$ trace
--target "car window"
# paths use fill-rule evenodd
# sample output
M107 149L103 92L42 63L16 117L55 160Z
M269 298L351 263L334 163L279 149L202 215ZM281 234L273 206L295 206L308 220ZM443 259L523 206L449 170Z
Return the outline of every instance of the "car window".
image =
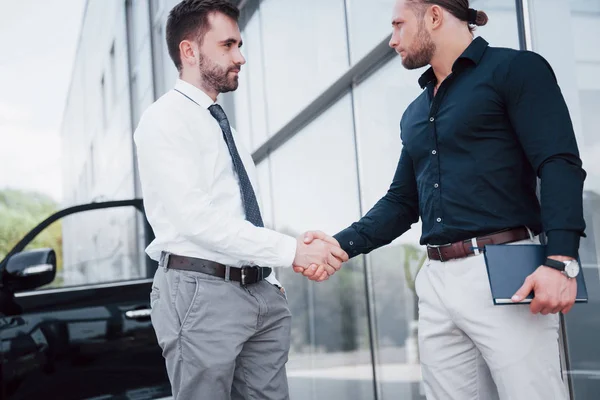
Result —
M26 247L24 251L42 248L51 248L55 250L57 258L57 274L53 282L38 289L56 288L133 280L149 277L146 256L144 252L145 242L144 214L132 206L119 207L84 211L68 215L54 222L41 231Z

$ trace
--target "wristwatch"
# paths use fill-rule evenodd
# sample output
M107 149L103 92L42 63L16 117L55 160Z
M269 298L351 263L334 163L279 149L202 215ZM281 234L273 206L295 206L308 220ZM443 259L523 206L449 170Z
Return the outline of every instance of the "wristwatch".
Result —
M547 258L544 265L558 270L562 272L566 276L569 278L573 278L577 277L580 271L580 266L577 260L559 261L553 259Z

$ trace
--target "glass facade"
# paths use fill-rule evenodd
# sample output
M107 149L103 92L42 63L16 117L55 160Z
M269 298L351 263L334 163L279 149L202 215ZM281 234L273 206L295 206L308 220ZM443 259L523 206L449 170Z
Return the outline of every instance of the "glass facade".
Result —
M566 349L569 356L567 368L573 384L573 391L576 399L596 399L600 390L600 346L595 333L600 327L600 289L598 255L600 251L600 153L600 120L598 111L600 107L600 84L597 79L600 69L600 41L592 39L600 37L600 0L542 1L536 0L528 2L531 31L532 48L544 56L553 67L570 110L587 176L584 188L583 202L587 237L581 241L580 256L590 298L589 304L576 307L565 317Z
M262 201L270 216L270 227L294 235L311 228L335 234L368 210L385 193L391 181L401 149L399 122L403 111L421 91L416 81L424 70L408 71L402 67L399 56L379 50L389 39L393 1L331 0L308 5L290 1L263 0L246 2L241 23L248 61L240 90L233 95L238 130L255 151L267 143L268 151L255 153L261 178ZM278 272L287 289L294 318L293 344L288 370L293 399L319 399L334 394L349 399L419 399L423 397L416 337L418 313L413 281L426 253L418 242L421 228L419 223L391 244L352 261L327 283L312 285L284 269ZM593 338L600 327L600 312L596 311L600 292L597 255L600 196L598 190L600 136L598 114L600 96L593 77L600 73L600 48L589 40L600 35L600 1L539 0L535 1L474 0L470 6L488 13L489 23L475 31L495 47L519 48L521 43L546 57L554 68L570 108L588 176L584 199L589 236L582 241L581 256L591 297L590 304L576 306L566 319L565 377L570 377L575 399L592 399L600 390L600 346ZM367 62L367 71L354 66Z
M242 0L241 26L247 63L242 69L239 89L221 99L239 136L253 152L258 169L258 189L266 226L295 236L308 229L319 229L332 234L359 218L388 190L401 150L399 121L406 107L421 92L417 80L423 70L407 71L388 46L393 0ZM354 259L326 283L314 284L286 269L276 271L286 288L293 317L292 343L288 371L292 399L424 399L416 338L418 313L413 280L426 255L419 245L420 223L386 247ZM99 195L111 200L140 192L130 134L141 112L155 99L171 87L177 75L164 44L165 19L176 0L150 0L111 2L113 8L103 7L103 0L89 1L64 124L64 148L74 155L65 164L65 197L70 204L85 202ZM553 67L570 110L588 177L583 201L588 229L581 246L581 257L590 297L589 304L575 306L564 322L565 377L575 400L597 399L600 392L600 344L595 339L600 328L600 285L598 257L600 250L600 86L600 24L600 0L472 0L470 6L487 12L490 23L475 30L493 46L530 49L543 55ZM131 228L122 228L113 242L100 236L115 235L114 219L99 218L94 224L107 224L99 235L64 226L65 237L93 237L97 244L121 242L124 261L114 262L110 274L96 277L79 271L64 280L81 284L110 279L130 279L142 275L125 256L136 249L130 237L140 236L140 221L131 216L124 217ZM79 265L78 249L66 246L65 263ZM97 26L107 26L99 36Z

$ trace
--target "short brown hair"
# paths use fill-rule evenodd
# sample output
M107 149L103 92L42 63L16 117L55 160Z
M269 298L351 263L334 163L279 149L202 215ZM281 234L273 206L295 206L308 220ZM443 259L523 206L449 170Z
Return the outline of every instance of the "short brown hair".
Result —
M177 69L181 71L182 65L179 44L184 40L195 40L199 43L201 43L206 33L210 28L208 18L211 13L219 12L228 16L238 22L240 12L238 8L226 0L183 0L172 9L169 14L166 26L166 41L169 54Z
M414 3L412 4L421 6L434 5L438 5L445 9L458 19L464 21L469 22L469 0L409 0L409 3ZM486 13L478 10L474 26L482 26L486 25L489 19ZM472 32L474 29L469 23L469 28Z

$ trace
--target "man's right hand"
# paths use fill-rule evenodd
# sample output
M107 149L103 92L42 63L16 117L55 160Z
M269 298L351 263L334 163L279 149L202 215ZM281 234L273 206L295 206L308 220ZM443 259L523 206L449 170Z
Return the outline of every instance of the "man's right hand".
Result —
M317 235L322 238L311 239L307 244L306 235L302 235L297 238L297 245L296 256L293 263L294 271L301 273L310 279L316 281L321 281L325 280L339 270L343 262L347 261L349 257L340 247L338 243L332 238L328 240L328 236L320 232L323 235Z

